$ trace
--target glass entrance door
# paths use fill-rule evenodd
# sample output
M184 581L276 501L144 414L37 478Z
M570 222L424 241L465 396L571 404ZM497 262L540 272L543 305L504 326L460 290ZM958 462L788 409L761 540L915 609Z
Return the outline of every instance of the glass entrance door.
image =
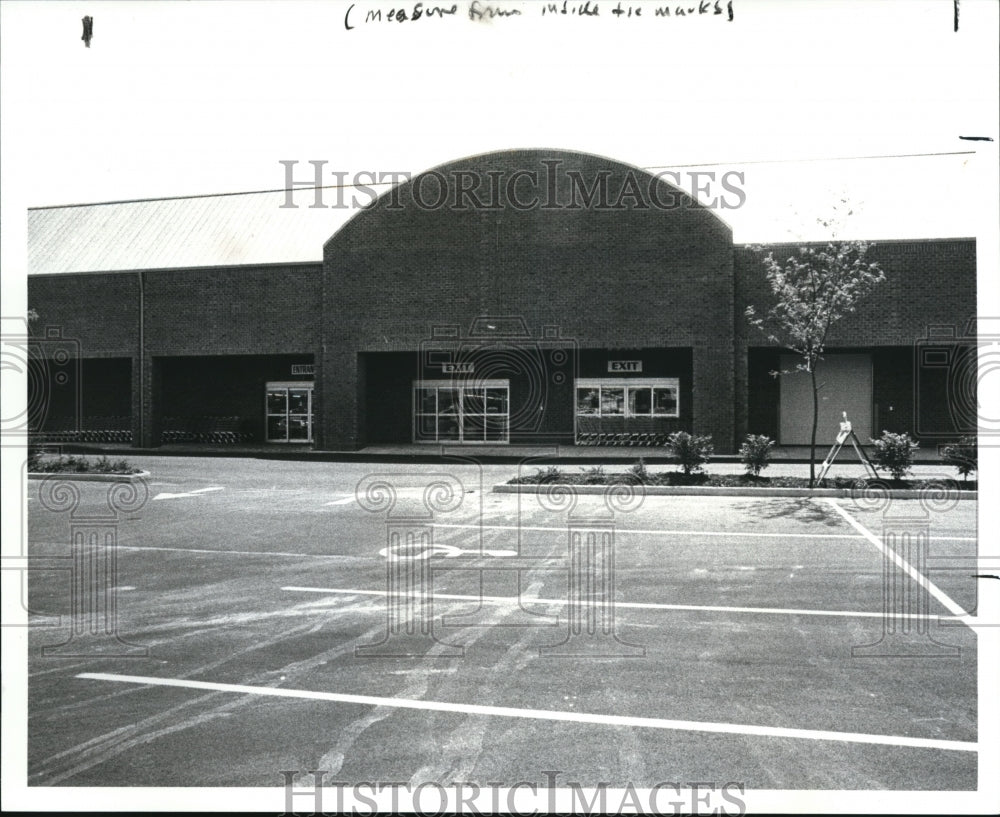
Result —
M415 381L413 397L414 413L414 443L502 444L509 442L509 380L489 380L470 385L459 385L450 380L436 381Z
M286 383L268 383L266 387L266 441L271 442L312 443L313 411L313 382L288 382Z

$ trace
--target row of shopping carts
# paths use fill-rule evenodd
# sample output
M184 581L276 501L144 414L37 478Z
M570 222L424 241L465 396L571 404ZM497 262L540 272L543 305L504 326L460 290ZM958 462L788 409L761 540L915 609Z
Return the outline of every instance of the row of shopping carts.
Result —
M85 416L78 421L71 417L48 417L43 429L32 429L29 433L30 441L40 443L132 443L131 418L127 416Z
M164 418L161 439L162 443L190 443L235 444L252 441L255 435L246 429L246 420L238 416L200 416L184 418Z
M577 436L577 445L604 446L640 446L649 447L666 445L670 435L666 433L640 432L618 432L616 433L582 433Z
M100 442L123 443L132 443L132 431L119 429L82 429L78 430L52 431L46 430L30 433L30 438L33 442L48 443L96 443Z
M246 429L246 420L237 416L203 416L182 418L164 418L160 439L162 443L189 443L234 444L254 441L256 434ZM29 436L34 443L132 443L131 419L127 417L86 417L78 424L69 420L55 421L47 424L45 429L32 431Z

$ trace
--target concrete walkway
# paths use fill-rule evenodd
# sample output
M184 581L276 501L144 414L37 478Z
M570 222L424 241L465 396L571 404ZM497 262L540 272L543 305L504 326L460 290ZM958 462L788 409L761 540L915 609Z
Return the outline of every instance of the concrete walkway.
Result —
M169 444L149 449L133 448L126 444L100 444L67 444L51 446L51 450L117 457L141 456L228 457L315 461L424 463L448 462L464 459L487 464L524 464L525 469L534 467L533 459L545 464L554 463L569 469L603 465L609 472L625 470L642 458L652 471L675 470L676 466L663 447L594 446L474 446L454 447L408 444L370 446L354 451L321 451L306 445L254 445ZM808 476L808 447L782 447L775 450L771 463L762 476ZM941 465L936 446L925 446L917 450L912 477L958 477L954 467ZM844 448L829 472L830 477L862 477L867 473L852 448ZM708 464L707 471L719 474L740 474L745 471L737 455L716 455ZM817 447L816 471L830 447Z

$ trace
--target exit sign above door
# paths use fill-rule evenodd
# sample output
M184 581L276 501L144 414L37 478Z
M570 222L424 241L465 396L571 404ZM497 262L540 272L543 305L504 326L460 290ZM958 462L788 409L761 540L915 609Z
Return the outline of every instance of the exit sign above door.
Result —
M608 360L608 372L642 372L642 360Z

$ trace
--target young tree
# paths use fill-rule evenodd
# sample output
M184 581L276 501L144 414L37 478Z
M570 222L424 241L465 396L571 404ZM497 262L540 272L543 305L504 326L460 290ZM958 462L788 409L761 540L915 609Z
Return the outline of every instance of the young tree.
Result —
M797 354L801 358L795 369L809 373L812 387L813 409L810 443L810 487L815 485L815 457L820 387L816 373L831 327L844 316L855 311L856 307L885 277L878 264L865 260L871 245L863 240L836 240L836 227L840 217L836 216L818 222L832 231L833 238L824 247L802 246L784 262L776 259L772 250L763 259L767 280L774 298L773 305L761 316L752 304L745 309L748 322L763 332L769 340Z

